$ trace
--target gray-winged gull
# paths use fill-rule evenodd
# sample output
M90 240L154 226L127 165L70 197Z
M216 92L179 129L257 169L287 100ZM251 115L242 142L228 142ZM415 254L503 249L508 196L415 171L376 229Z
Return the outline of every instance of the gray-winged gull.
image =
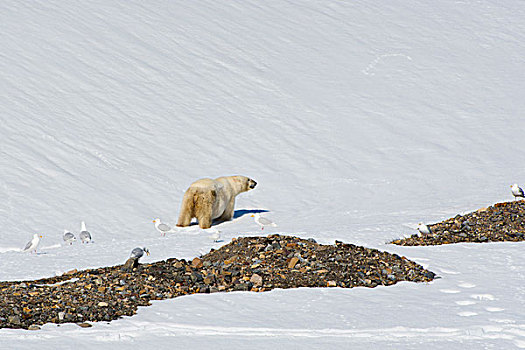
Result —
M165 233L171 231L171 227L166 224L162 223L160 219L158 218L157 218L153 220L154 225L155 223L155 228L164 236L167 234Z
M142 248L138 247L133 249L130 255L130 258L139 259L144 255L144 253L149 256L150 254L148 249L144 247Z
M86 226L84 221L82 221L81 224L81 231L79 235L80 238L82 243L87 243L91 242L91 236L90 232L87 231Z
M74 234L67 230L64 230L63 239L65 242L70 244L71 246L73 242L74 241L76 240L76 236L75 238Z
M32 240L28 242L23 250L25 252L29 251L32 253L34 250L35 254L40 241L40 238L42 238L42 235L34 234Z
M256 214L250 216L253 217L254 217L255 222L259 225L261 226L261 230L264 230L265 225L266 226L270 226L274 227L278 226L273 222L270 220L266 218L261 216L260 213L256 213Z
M523 189L518 186L518 184L515 184L511 185L512 194L514 195L515 199L516 200L518 196L519 197L525 198L525 195Z

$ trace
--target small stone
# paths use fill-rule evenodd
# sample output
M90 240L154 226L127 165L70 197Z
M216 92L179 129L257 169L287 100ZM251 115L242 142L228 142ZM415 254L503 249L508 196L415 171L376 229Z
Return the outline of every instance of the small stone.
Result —
M263 279L260 275L256 274L253 274L250 279L250 283L251 282L256 286L261 286L263 283Z
M192 260L191 266L195 268L199 268L203 267L203 260L197 257Z
M32 324L34 325L30 325L28 328L28 330L40 330L41 328L40 326L36 325Z
M126 263L122 266L122 270L127 271L131 271L135 268L138 267L138 259L131 257L125 262Z
M99 302L98 305L100 307L107 307L108 305L108 303L106 302Z
M328 281L327 283L327 287L336 287L337 285L336 281L330 280L332 281Z
M58 312L58 318L61 322L63 320L65 316L65 312L61 311L62 312Z
M288 264L288 268L292 269L292 267L293 269L298 262L300 260L296 257L292 257L294 258L291 258Z
M21 324L20 316L16 315L12 315L8 317L8 322L12 324L18 325Z
M87 328L92 327L92 324L85 322L81 323L77 323L78 326L82 328Z

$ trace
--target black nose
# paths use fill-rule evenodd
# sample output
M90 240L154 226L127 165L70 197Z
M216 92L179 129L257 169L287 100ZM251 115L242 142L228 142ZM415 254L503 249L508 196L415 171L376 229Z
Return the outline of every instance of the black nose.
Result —
M257 184L258 183L253 180L251 180L251 183L249 187L252 189L257 185Z

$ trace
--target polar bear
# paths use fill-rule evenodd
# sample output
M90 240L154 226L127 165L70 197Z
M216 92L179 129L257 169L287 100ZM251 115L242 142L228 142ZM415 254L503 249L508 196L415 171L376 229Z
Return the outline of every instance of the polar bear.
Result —
M177 225L179 227L184 227L189 226L193 217L197 218L200 228L204 229L211 228L212 220L217 219L221 221L231 220L234 213L235 198L239 194L254 188L258 184L253 180L244 176L226 176L213 179L206 178L198 180L191 184L184 195Z

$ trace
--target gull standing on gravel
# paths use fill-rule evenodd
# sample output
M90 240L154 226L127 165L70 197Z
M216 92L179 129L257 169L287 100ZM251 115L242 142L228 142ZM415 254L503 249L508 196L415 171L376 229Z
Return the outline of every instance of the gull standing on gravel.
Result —
M79 235L80 238L82 243L87 243L91 242L91 234L87 231L86 226L84 221L82 221L81 224L81 231Z
M518 186L518 184L514 184L510 186L516 201L517 197L520 197L525 198L525 195L523 189Z
M32 240L28 242L23 250L23 252L25 252L30 251L32 254L34 250L35 254L40 241L40 238L42 238L42 235L36 234L34 234Z
M261 226L261 230L264 230L265 225L266 226L270 226L274 227L278 226L273 222L270 220L266 218L261 216L260 213L256 213L256 214L250 216L253 217L254 217L254 221L259 225Z
M151 255L150 254L149 250L145 247L141 248L139 247L133 249L129 257L137 260L139 259L146 253L147 256Z
M427 235L431 234L431 229L425 224L420 222L419 224L418 222L417 230L423 235Z
M76 236L75 238L74 234L67 230L64 230L63 239L65 242L70 244L71 246L73 242L74 241L76 240Z
M153 220L153 222L155 225L155 227L159 233L160 232L164 237L167 234L165 233L171 231L171 227L166 224L162 223L160 219L158 218L157 218Z

